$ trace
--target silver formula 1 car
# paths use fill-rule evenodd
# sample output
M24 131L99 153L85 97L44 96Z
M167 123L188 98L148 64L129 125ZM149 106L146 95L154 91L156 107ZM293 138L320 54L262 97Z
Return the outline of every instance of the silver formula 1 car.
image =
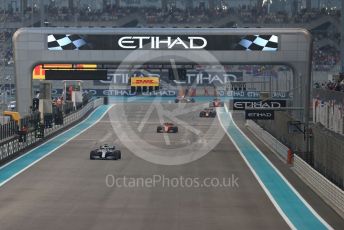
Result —
M121 151L117 149L115 149L115 146L104 144L98 148L91 151L90 154L90 159L93 160L99 159L100 160L117 160L121 159Z
M194 103L195 101L195 99L193 98L181 96L182 97L178 97L175 99L175 103Z

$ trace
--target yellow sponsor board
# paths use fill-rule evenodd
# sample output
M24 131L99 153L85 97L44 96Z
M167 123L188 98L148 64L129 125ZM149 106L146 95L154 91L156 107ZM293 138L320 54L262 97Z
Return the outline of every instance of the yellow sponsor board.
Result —
M37 65L33 70L32 76L34 80L44 80L45 78L45 69L42 68L42 65Z
M151 86L156 87L154 86L159 86L159 77L131 77L131 86Z
M42 65L43 69L71 69L73 67L72 64L44 64Z
M97 64L53 64L45 64L41 65L36 65L33 70L32 77L35 80L45 80L45 71L48 70L96 70L97 68Z

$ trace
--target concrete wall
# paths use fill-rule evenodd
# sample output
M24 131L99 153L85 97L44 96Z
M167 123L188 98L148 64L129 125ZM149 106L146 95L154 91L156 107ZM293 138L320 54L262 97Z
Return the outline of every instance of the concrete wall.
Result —
M287 122L293 119L285 112L275 112L275 121L259 121L258 124L283 143L294 151L299 156L313 167L328 179L341 188L344 189L344 136L333 132L327 129L320 124L316 124L312 126L313 136L311 140L311 145L312 153L308 154L301 151L303 145L306 144L303 134L288 134L288 129Z
M344 187L344 136L330 131L319 124L316 124L313 128L313 138L314 142L313 145L314 153L313 151L314 159L314 168L338 186L343 189Z
M310 143L312 152L308 154L301 152L302 146L306 144L303 134L289 134L287 122L293 119L291 117L287 112L275 112L275 120L267 121L258 121L257 123L279 140L294 151L298 155L328 179L343 189L344 187L344 135L336 133L326 128L319 123L311 125L313 136ZM322 100L335 100L338 102L342 102L344 93L320 89L313 89L313 97L318 97Z
M290 148L296 153L303 159L307 162L311 164L313 163L313 159L311 154L306 154L308 153L303 152L304 146L306 145L306 141L303 133L288 133L288 122L293 120L290 114L286 112L279 111L275 111L275 119L266 121L258 121L257 123L285 145Z

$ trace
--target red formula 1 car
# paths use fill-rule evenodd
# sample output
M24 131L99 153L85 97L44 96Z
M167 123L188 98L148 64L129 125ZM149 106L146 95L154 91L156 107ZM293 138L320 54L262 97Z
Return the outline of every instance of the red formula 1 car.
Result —
M212 108L206 108L200 112L200 117L215 117L216 115L216 110L215 110Z
M218 98L214 98L213 101L212 100L209 104L209 107L224 107L224 102L220 101L222 100Z
M172 123L164 123L164 124L157 127L157 132L160 133L177 133L178 131L178 127L176 126Z

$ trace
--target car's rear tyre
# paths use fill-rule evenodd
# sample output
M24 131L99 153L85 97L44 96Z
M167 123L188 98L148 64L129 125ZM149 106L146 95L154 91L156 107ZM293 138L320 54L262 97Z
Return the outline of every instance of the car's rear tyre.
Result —
M178 103L180 101L177 99L175 99L175 103Z
M157 133L161 133L162 131L162 127L157 127Z
M199 116L202 117L205 115L201 112Z
M93 156L95 152L96 151L91 151L90 154L90 160L94 160L95 158Z
M178 131L178 127L175 127L174 129L174 133L177 133Z

